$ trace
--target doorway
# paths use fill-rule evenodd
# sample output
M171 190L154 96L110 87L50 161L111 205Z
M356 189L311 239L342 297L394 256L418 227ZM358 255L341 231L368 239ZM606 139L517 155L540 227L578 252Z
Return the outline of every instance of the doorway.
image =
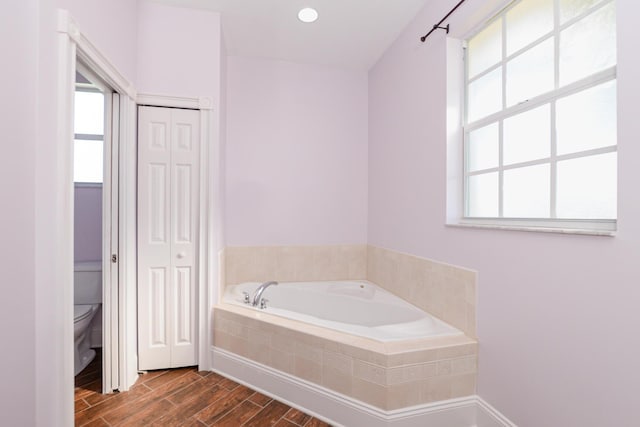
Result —
M76 65L74 101L74 142L73 146L74 212L74 374L77 375L98 355L102 373L102 392L109 393L119 388L119 340L118 292L119 286L117 261L119 248L119 184L118 154L120 129L118 113L119 95L87 66L79 61Z

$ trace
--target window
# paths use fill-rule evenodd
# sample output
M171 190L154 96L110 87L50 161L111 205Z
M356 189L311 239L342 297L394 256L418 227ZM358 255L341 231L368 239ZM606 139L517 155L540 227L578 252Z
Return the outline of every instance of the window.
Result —
M464 222L487 224L605 230L615 230L617 196L616 57L615 2L610 0L522 0L513 3L466 42L464 150Z
M75 135L74 146L74 182L85 183L103 183L103 152L104 130L104 95L95 89L78 87L75 93L74 131Z

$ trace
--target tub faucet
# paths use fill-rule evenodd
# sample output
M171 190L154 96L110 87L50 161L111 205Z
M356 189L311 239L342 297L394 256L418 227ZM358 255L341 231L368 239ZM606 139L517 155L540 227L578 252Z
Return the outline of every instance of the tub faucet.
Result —
M266 289L268 287L272 285L278 285L278 282L274 281L269 281L261 284L256 290L253 297L252 304L255 307L259 305L261 298L261 296Z

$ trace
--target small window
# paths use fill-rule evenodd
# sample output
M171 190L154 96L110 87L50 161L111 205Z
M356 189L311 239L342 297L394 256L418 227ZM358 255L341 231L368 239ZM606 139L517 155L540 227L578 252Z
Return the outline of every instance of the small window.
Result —
M464 149L464 222L503 226L507 225L578 229L615 230L617 214L616 42L615 2L611 0L520 0L512 4L466 41Z
M95 89L79 87L75 91L74 131L75 135L74 148L74 183L102 183L103 179L104 111L105 96Z

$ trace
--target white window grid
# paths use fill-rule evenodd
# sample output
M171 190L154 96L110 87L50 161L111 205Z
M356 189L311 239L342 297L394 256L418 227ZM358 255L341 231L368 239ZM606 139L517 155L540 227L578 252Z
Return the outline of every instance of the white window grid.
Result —
M480 31L502 16L502 60L469 79L468 58L465 42L465 88L475 81L496 70L501 68L502 98L502 110L469 123L467 118L468 90L464 91L465 112L463 129L464 137L464 214L461 223L503 226L581 229L616 230L616 219L559 219L556 215L556 194L557 162L608 153L617 152L617 144L608 146L561 155L557 155L556 126L556 102L561 99L607 82L616 80L617 69L615 65L564 86L560 86L560 34L563 30L612 3L615 0L606 0L595 5L561 24L560 23L559 0L554 0L554 25L551 31L507 56L507 38L505 38L507 21L503 16L520 1L514 1L481 27ZM503 187L504 171L542 164L550 164L550 207L549 218L516 218L503 216ZM550 157L504 165L503 158L503 124L506 119L547 104L550 106ZM552 38L554 42L554 89L507 108L507 63L512 59ZM469 177L498 171L499 181L499 198L498 217L468 217L468 199ZM497 167L468 171L468 158L469 134L473 131L494 123L499 123L499 159Z

